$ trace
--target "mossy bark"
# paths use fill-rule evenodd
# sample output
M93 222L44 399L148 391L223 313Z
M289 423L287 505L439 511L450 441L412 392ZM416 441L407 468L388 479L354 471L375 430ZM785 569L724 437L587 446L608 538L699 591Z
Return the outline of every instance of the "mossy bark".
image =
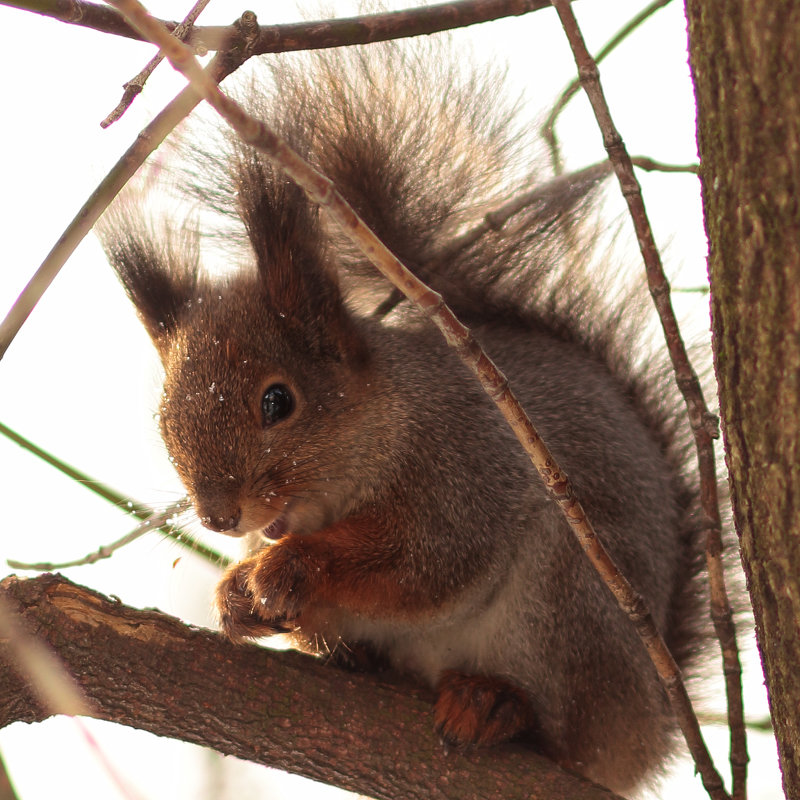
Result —
M709 256L715 360L735 522L756 619L757 635L766 677L787 797L800 797L800 476L800 216L798 206L800 188L800 6L793 0L744 0L736 4L717 0L687 0L691 59L698 110L698 133Z

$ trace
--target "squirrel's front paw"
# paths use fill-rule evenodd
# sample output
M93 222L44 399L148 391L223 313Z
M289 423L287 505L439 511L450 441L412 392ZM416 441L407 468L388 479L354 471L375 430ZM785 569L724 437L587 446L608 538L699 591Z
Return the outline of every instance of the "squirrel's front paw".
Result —
M241 641L245 638L256 638L291 631L296 627L294 622L301 612L305 597L306 571L301 559L287 547L273 545L242 561L229 568L217 588L216 602L222 629L227 636L234 641Z

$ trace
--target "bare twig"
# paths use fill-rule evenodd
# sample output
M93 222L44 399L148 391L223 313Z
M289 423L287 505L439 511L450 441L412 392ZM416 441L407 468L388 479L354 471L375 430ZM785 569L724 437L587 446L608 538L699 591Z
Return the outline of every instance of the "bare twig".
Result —
M443 245L432 258L434 264L444 261L473 244L489 232L502 230L507 221L523 210L539 202L545 202L551 197L562 197L565 189L572 185L584 187L591 183L600 181L613 172L613 167L609 161L605 161L565 175L560 175L532 190L514 196L495 209L487 213L481 223ZM673 173L698 173L698 165L668 165L647 157L633 157L632 161L634 165L648 171L659 171ZM387 298L376 307L373 315L378 318L382 318L394 309L404 296L399 289L394 289Z
M671 289L672 293L683 293L710 294L710 287L706 285L707 286L683 287L672 287Z
M263 123L247 115L204 74L188 47L170 37L165 29L151 17L137 0L111 0L145 36L159 45L176 68L189 78L197 89L247 143L263 152L307 192L352 239L377 268L431 319L466 366L472 371L505 418L534 464L550 494L559 505L579 542L602 578L634 625L660 675L675 709L684 725L696 728L696 737L689 733L690 742L705 748L678 668L643 601L620 572L598 538L573 490L572 486L518 403L505 377L483 351L467 329L456 318L440 296L416 278L380 241L355 213L329 180L304 161L279 137ZM715 797L726 798L721 780L716 775L718 788ZM705 763L711 764L706 752Z
M200 101L192 87L187 87L138 135L136 140L97 187L61 236L20 295L0 325L0 360L34 307L74 250L129 179L181 120L185 118ZM231 45L232 49L218 54L208 66L209 80L221 81L252 54L252 42L248 37L247 21L255 17L246 12L240 25L232 28L238 32Z
M648 157L638 156L630 158L633 165L646 171L653 171L669 173L682 173L699 174L699 165L695 163L682 165L673 165L663 163Z
M0 433L86 488L115 505L127 514L147 523L153 520L154 511L150 507L132 500L47 452L0 422ZM213 564L223 567L228 565L229 559L191 536L180 528L165 524L169 518L189 505L187 500L181 500L165 512L164 524L155 526L161 534L177 542L182 546L201 556ZM10 560L7 562L12 568L46 570L57 568L53 564L26 564ZM106 548L99 548L101 553ZM95 562L98 557L91 557Z
M551 161L555 174L561 174L563 167L558 140L555 133L555 125L558 117L569 102L580 89L580 79L575 79L565 88L541 128L541 134L550 149ZM654 0L638 14L633 18L609 40L597 54L595 58L596 63L600 63L622 42L644 22L658 10L669 4L672 0Z
M550 197L562 197L566 189L572 186L584 187L601 180L612 172L612 168L608 160L578 171L557 177L529 191L515 195L498 207L487 213L480 223L444 244L432 257L428 268L445 261L473 244L482 237L493 231L500 231L511 218L525 209L540 202L546 203ZM372 314L377 318L382 318L392 311L404 297L403 292L395 287L387 298L378 305Z
M774 735L775 731L771 717L768 715L758 719L749 719L745 720L745 725L748 729L760 732L769 733ZM727 727L728 723L727 713L699 712L697 716L702 725L714 725Z
M510 218L525 209L539 202L545 202L551 197L562 197L566 188L574 185L585 187L590 184L598 182L613 172L613 165L608 161L604 161L565 175L560 175L530 191L512 197L502 205L485 215L484 220L477 226L446 243L433 257L434 262L443 261L472 244L490 231L500 230ZM685 165L668 165L647 157L635 157L631 159L634 165L647 171L680 172L697 173L699 167L695 164Z
M107 128L121 117L136 97L142 90L147 80L158 65L163 59L163 55L159 52L151 59L142 71L123 85L124 91L123 96L116 108L100 123L102 128ZM172 35L184 42L190 32L196 20L211 0L198 0L183 21L172 31Z
M602 162L579 171L560 176L528 192L513 197L501 206L486 214L482 222L470 230L446 243L432 258L435 263L446 260L472 244L488 232L500 230L509 219L524 209L538 202L546 202L551 196L561 197L570 185L586 186L601 180L612 172L609 162Z
M718 420L707 410L699 381L689 361L670 300L669 287L647 217L639 185L623 142L615 127L602 91L597 67L587 50L568 0L553 0L573 50L581 81L595 113L605 146L616 173L631 215L644 260L649 287L658 311L679 387L685 400L698 454L704 531L706 535L706 554L711 586L711 614L722 649L731 736L731 767L733 779L733 798L745 798L747 754L741 683L741 668L732 614L726 591L722 563L721 524L717 493L717 480L712 439L718 437ZM696 719L682 714L680 721L707 791L712 797L727 798L721 778L713 766L702 739Z
M253 55L297 50L330 48L428 34L458 28L505 17L521 15L550 6L550 0L463 0L398 11L371 14L357 17L267 26L262 27L258 41L254 47ZM31 11L102 32L138 39L143 39L114 9L79 0L0 0L0 4ZM187 44L193 47L202 46L209 50L216 50L223 46L233 32L229 26L202 26L193 28ZM171 32L178 25L174 22L163 22Z
M160 530L169 525L171 520L177 515L191 508L191 503L186 497L159 512L153 512L149 518L143 521L129 533L108 545L103 545L97 550L79 559L58 563L43 562L37 563L26 563L8 559L6 564L13 569L44 571L53 571L70 567L93 564L100 560L111 557L116 551L136 540L148 532L155 530Z

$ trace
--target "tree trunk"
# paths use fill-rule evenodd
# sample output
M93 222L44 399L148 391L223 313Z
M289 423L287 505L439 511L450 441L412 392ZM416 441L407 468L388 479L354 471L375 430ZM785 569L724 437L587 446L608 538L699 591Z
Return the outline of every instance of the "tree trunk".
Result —
M706 225L710 245L709 268L712 296L714 347L735 522L755 614L757 636L766 678L787 797L800 797L800 512L800 218L797 211L800 189L800 6L793 0L744 0L736 4L717 0L686 0L690 28L690 53L698 110L698 134Z

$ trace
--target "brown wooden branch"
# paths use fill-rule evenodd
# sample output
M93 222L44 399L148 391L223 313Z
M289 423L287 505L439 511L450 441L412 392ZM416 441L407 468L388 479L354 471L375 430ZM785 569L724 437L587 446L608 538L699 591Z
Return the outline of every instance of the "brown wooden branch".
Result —
M555 173L559 176L563 171L563 163L557 137L555 133L555 124L560 114L569 102L581 88L580 79L575 79L565 88L539 131L550 149L551 162ZM600 63L644 22L657 11L669 4L673 0L653 0L650 4L625 24L598 52L595 58L596 63Z
M13 665L19 673L25 675L32 694L40 707L46 710L47 714L86 715L91 714L92 706L70 674L66 671L60 661L40 639L31 633L21 621L16 609L11 607L0 593L0 642L4 643L8 663Z
M598 68L588 51L568 0L553 0L574 54L581 82L593 108L608 153L630 212L643 257L650 291L659 315L678 384L686 404L698 455L704 530L706 537L706 556L711 588L711 614L722 650L731 734L731 763L734 796L743 798L745 791L747 754L741 682L741 667L732 613L725 586L721 554L722 544L713 439L718 437L718 420L707 409L699 380L690 363L670 300L670 290L647 216L640 188L624 143L614 124L600 84ZM680 721L707 792L714 798L727 798L723 782L713 765L694 716L681 715Z
M306 192L352 240L383 274L429 317L461 360L472 372L512 429L537 470L549 494L558 504L584 552L637 631L660 677L694 755L708 776L717 775L717 785L709 778L718 800L728 797L706 751L679 668L662 638L644 601L625 578L599 539L572 487L570 480L554 458L520 405L503 374L482 349L467 328L461 324L439 294L429 288L404 266L366 225L329 180L305 161L265 124L247 114L206 75L188 47L172 37L137 0L110 0L145 35L160 46L171 63L188 78L205 99L231 126L244 142L261 151Z
M133 143L92 193L31 278L0 325L0 355L1 359L33 309L65 263L108 206L142 164L167 136L201 101L197 93L189 86L179 93L139 134ZM209 79L218 82L222 80L252 55L252 40L249 35L255 30L255 16L246 11L238 25L232 26L237 34L231 39L228 50L219 52L207 67Z
M398 11L379 13L349 18L264 26L254 50L255 55L296 50L329 48L430 34L511 16L517 16L551 6L550 0L460 0ZM0 4L26 10L97 31L142 40L142 36L115 10L82 0L0 0ZM194 28L188 42L193 47L201 46L213 51L223 46L233 31L229 26L199 26ZM171 32L179 23L163 21L163 25Z
M21 621L52 649L80 685L99 718L183 740L385 800L523 800L570 797L576 800L613 800L617 795L568 773L520 744L448 754L434 735L429 692L394 679L345 672L312 657L293 652L276 652L250 645L236 646L213 632L192 627L159 612L136 610L52 574L28 580L9 577L0 582L0 598L21 614ZM47 717L25 682L9 665L8 646L0 639L0 728L17 720L33 722Z
M115 108L100 124L102 128L107 128L121 117L141 92L148 79L163 59L163 55L159 51L136 76L123 85L124 92L122 98ZM195 21L206 7L211 0L196 0L195 4L180 24L172 31L172 35L184 41L189 37Z

